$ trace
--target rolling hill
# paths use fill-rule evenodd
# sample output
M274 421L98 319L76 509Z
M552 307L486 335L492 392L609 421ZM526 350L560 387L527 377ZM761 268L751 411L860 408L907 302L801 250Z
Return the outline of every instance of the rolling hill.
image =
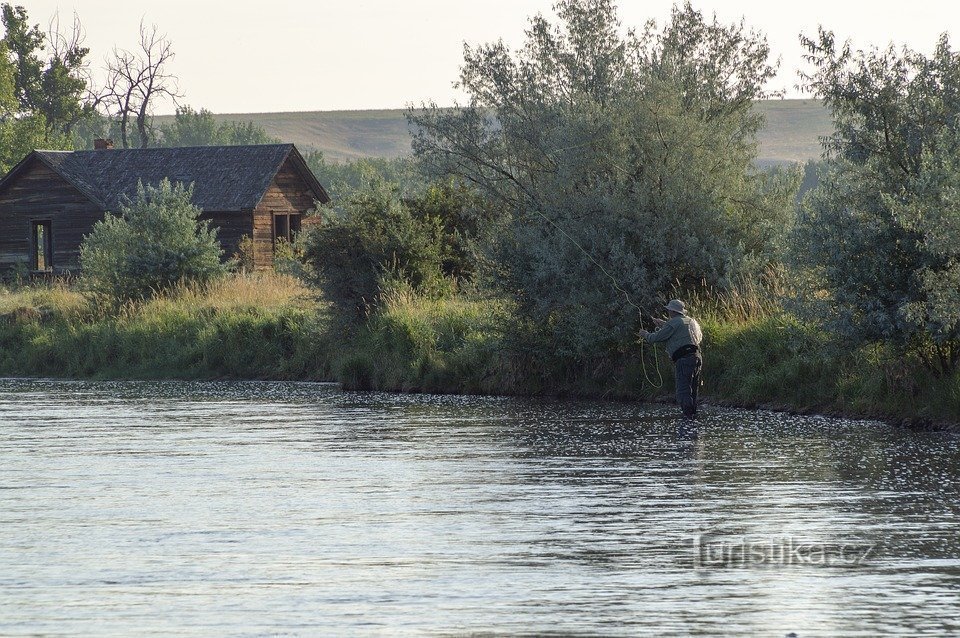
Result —
M302 150L321 150L329 160L344 161L367 157L397 157L410 153L410 138L403 110L389 110L327 111L271 113L223 114L214 116L219 120L244 122L250 121L264 128L267 133L284 141L293 142ZM800 162L819 157L820 151L819 137L830 133L831 127L829 114L818 100L768 100L757 103L757 108L766 116L767 124L760 137L761 150L758 165L769 165L790 162Z

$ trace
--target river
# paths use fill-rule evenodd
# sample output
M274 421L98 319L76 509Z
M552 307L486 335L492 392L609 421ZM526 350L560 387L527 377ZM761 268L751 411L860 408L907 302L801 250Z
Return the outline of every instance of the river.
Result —
M106 382L0 379L0 636L440 634L487 632L498 634L571 633L617 635L823 635L956 634L960 629L960 444L955 434L911 432L872 422L705 407L695 429L684 425L671 406L346 392L333 385L262 382Z

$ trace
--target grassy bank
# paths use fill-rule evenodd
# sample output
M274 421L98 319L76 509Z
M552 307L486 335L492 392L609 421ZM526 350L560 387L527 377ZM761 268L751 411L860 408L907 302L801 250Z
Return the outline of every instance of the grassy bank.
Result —
M382 313L374 317L354 342L350 355L342 359L336 375L347 387L418 391L507 394L541 394L615 399L668 400L673 394L672 365L662 350L639 346L585 369L556 361L546 351L519 337L505 305L459 299L438 302L400 296L390 299ZM960 372L938 377L914 360L904 359L878 346L844 352L822 331L748 295L700 301L705 339L704 396L714 403L746 407L762 407L799 412L868 417L919 424L960 424Z
M329 317L325 306L293 278L276 275L235 276L204 289L186 287L160 298L115 309L99 307L68 286L33 287L0 294L0 375L114 378L222 378L338 380L348 388L479 394L538 394L615 399L658 400L672 396L672 366L661 349L637 346L587 366L561 361L549 355L550 344L537 339L537 331L518 326L506 302L463 298L431 300L400 292L392 295L381 310L359 328L341 327ZM826 334L749 295L695 299L705 332L705 397L717 403L934 423L960 423L960 374L937 378L920 364L873 346L848 353L836 348Z
M326 324L322 307L313 299L308 291L293 278L273 275L235 276L204 289L184 287L170 294L145 302L128 304L118 309L98 306L66 285L30 287L0 295L0 374L8 375L120 378L188 378L323 379L330 378Z

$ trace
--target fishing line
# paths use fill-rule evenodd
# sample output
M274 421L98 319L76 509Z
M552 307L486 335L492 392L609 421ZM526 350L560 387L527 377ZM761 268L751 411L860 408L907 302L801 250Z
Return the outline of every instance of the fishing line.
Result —
M627 303L638 311L642 318L643 310L640 306L633 302L628 292L620 285L618 281L597 259L559 225L535 207L534 212L566 238L582 253L608 278L614 289L623 295ZM643 375L646 381L652 386L658 389L662 387L664 383L659 360L656 344L652 344L654 352L654 359L658 382L654 383L647 370L645 358L645 351L646 339L640 339L640 357ZM609 154L601 151L607 160L615 168L629 175L631 172L617 163ZM561 152L592 146L592 142L587 142L557 149Z
M629 293L620 286L616 278L604 268L602 264L574 238L567 233L564 229L536 208L534 210L537 214L571 242L575 246L609 279L614 289L622 294L629 305L638 310L642 317L643 309L631 300ZM652 386L658 389L663 387L663 378L660 368L656 344L653 344L655 365L659 383L654 383L647 371L644 348L646 344L646 339L640 339L640 356L642 371L647 382Z

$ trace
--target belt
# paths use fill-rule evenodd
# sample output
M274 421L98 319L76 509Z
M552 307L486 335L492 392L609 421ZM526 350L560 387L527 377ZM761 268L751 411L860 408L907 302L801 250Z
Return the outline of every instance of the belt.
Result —
M679 347L671 356L671 358L674 363L680 359L684 357L698 352L699 350L698 346L693 344L690 344Z

